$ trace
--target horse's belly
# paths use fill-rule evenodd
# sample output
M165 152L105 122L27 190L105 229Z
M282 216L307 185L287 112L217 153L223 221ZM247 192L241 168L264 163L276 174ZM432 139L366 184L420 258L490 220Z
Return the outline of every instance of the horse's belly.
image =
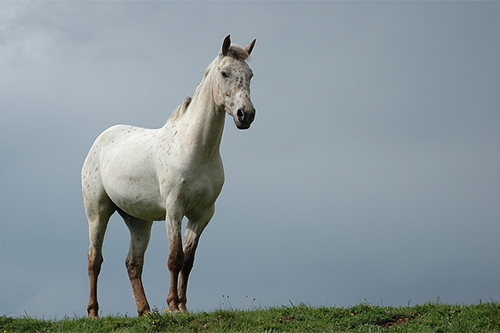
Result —
M116 184L113 186L107 186L106 191L111 200L122 210L128 214L134 217L146 220L155 221L165 219L165 202L161 197L159 191L155 190L149 186L143 186L136 184Z

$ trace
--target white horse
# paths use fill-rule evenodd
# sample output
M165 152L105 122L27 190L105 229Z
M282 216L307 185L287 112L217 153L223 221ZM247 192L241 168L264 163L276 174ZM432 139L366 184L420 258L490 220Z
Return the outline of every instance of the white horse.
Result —
M255 116L255 110L250 98L250 81L253 74L246 62L255 44L255 39L245 48L231 43L229 34L224 40L221 51L205 71L203 79L191 98L187 98L173 113L162 128L153 130L124 125L117 125L106 130L96 139L87 156L82 169L82 188L84 204L89 226L88 272L90 283L90 292L87 310L89 317L98 317L97 281L103 259L102 252L103 241L109 218L116 210L122 216L131 234L130 248L126 260L126 264L139 317L149 312L150 308L143 287L141 278L145 252L148 245L153 221L166 220L169 246L168 268L170 272L170 288L167 298L169 312L187 311L186 289L200 235L214 214L214 204L223 187L224 173L219 150L224 126L226 112L233 117L236 128L248 130ZM188 221L182 246L182 220L185 215Z

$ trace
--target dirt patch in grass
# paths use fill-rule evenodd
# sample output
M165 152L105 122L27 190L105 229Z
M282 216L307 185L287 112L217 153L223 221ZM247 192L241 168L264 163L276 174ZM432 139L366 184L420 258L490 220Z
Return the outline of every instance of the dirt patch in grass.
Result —
M291 315L289 316L284 317L280 319L279 318L279 323L282 324L291 323L289 322L294 322L296 318L294 317L296 316Z
M386 320L381 320L376 323L379 326L385 329L388 329L394 326L398 326L403 325L409 321L413 319L414 318L408 317L395 317L397 318L393 318Z

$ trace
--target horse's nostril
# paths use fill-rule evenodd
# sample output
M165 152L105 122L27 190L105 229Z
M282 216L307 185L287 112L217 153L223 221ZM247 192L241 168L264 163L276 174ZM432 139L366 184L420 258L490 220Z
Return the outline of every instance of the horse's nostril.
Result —
M239 121L243 121L245 117L245 115L242 109L238 109L237 112L237 116Z
M254 112L250 114L250 121L253 121L255 118L255 110L254 108Z

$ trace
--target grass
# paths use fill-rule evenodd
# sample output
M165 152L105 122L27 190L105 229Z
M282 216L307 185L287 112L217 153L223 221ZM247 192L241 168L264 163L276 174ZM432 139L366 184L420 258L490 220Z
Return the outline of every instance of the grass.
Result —
M51 320L37 319L27 316L20 318L0 317L0 333L29 332L179 332L378 332L500 332L500 303L492 302L473 305L448 305L432 303L408 307L384 307L362 304L348 308L311 307L304 305L252 310L218 310L210 313L204 312L192 314L171 314L155 311L142 318L120 317L106 317L99 319L75 318L65 318L61 320Z

